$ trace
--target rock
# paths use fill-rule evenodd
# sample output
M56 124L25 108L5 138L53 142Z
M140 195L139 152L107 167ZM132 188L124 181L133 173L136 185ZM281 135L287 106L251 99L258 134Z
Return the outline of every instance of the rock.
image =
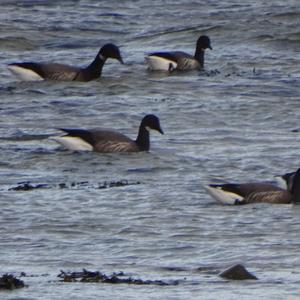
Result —
M226 279L235 280L248 280L250 279L255 280L259 279L256 276L248 272L246 268L242 265L241 264L237 264L233 266L220 273L219 276Z

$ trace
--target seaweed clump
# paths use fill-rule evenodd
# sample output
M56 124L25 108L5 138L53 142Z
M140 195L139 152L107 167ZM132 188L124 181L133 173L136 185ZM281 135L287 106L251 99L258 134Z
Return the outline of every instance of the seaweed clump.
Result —
M3 289L7 290L11 290L25 287L25 285L23 281L17 278L10 274L4 274L4 275L0 277L0 290L4 290Z
M49 188L47 184L33 184L29 182L19 182L17 186L10 188L9 187L9 191L30 191L34 189Z
M48 189L52 188L67 189L83 189L87 188L94 189L102 189L120 187L142 184L138 181L134 182L130 182L127 180L119 180L117 181L106 181L102 183L89 183L88 181L67 183L51 184L44 183L38 184L32 183L28 181L24 182L20 182L15 186L12 187L7 190L11 191L31 191L37 189Z
M66 272L62 270L58 277L62 278L62 282L75 282L98 283L121 284L147 285L158 285L162 286L171 285L176 285L179 283L176 281L170 283L160 280L147 280L137 279L130 277L122 277L126 275L122 272L118 273L114 273L111 275L107 275L103 273L98 271L94 272L83 269L83 272Z

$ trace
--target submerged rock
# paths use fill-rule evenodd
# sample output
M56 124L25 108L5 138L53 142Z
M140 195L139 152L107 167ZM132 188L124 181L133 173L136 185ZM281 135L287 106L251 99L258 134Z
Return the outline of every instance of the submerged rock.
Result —
M237 264L227 269L219 274L219 276L226 279L235 280L248 280L250 279L255 280L259 279L257 277L249 272L248 271L243 265L239 264Z
M0 290L3 289L11 290L19 288L25 287L25 285L23 281L19 279L18 279L12 275L8 274L6 274L1 277L0 278Z

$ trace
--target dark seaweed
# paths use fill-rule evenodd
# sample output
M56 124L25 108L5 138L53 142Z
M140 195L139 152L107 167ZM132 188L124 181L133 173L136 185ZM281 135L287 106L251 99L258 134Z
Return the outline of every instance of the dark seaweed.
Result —
M167 282L160 280L147 280L137 279L130 277L125 277L123 272L118 273L114 273L111 275L107 275L101 272L97 271L94 272L83 269L83 272L66 272L61 270L61 273L57 276L61 278L63 282L76 282L99 283L122 284L146 285L158 285L163 286L174 285L178 285L178 281Z
M17 186L7 189L10 191L30 191L34 189L49 188L47 184L32 184L29 182L19 182Z
M7 290L11 290L25 287L25 285L23 281L17 278L10 274L5 274L1 277L0 278L0 290L4 290L3 289Z
M18 183L17 185L12 187L7 190L12 191L29 191L37 189L56 189L54 188L63 189L81 189L85 188L98 189L102 189L118 187L122 187L132 185L137 185L142 183L138 181L134 182L130 182L127 180L120 180L118 181L105 181L102 183L89 183L88 181L78 182L62 183L54 184L40 183L42 184L31 183L30 181L22 182Z

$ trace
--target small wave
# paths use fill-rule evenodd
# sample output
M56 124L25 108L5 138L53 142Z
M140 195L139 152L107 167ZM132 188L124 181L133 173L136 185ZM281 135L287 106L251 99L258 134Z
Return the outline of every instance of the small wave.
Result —
M203 33L210 31L211 31L217 28L216 26L204 27L200 25L195 25L193 26L186 26L182 27L174 26L161 30L158 31L156 30L144 32L141 34L140 34L134 38L135 40L152 38L158 36L173 34L175 34L185 32L198 32L201 30L202 34Z
M14 142L21 141L27 141L38 140L42 140L47 139L53 135L51 134L25 134L21 132L17 132L15 135L8 137L0 137L0 140L7 141L16 141Z
M3 37L5 38L0 38L0 45L2 50L11 50L15 51L17 50L21 51L28 50L33 50L37 48L37 46L33 43L27 39L23 37Z
M289 12L279 13L274 15L273 18L276 18L285 19L289 21L293 20L291 19L296 19L298 21L300 17L300 12L295 11L291 11Z

